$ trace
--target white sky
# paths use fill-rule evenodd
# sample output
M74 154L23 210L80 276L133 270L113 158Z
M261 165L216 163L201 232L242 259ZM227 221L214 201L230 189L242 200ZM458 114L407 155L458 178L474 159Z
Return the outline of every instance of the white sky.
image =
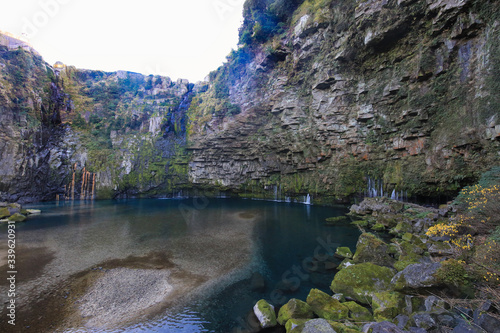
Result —
M203 80L210 72L220 66L232 49L237 49L238 31L242 21L242 9L244 0L65 0L0 0L0 29L27 38L30 43L44 58L48 63L53 64L58 61L81 68L110 71L124 70L148 74L156 74L168 76L174 79L185 78L192 82Z

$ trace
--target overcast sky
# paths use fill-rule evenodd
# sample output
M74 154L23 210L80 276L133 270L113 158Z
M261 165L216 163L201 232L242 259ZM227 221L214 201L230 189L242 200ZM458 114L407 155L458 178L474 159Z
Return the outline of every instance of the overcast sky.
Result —
M81 68L96 69L108 71L125 70L149 74L157 74L169 76L173 79L184 78L194 82L204 79L209 72L221 65L231 50L237 48L238 30L242 21L242 8L244 0L55 0L0 0L0 29L26 38L50 65L58 61Z

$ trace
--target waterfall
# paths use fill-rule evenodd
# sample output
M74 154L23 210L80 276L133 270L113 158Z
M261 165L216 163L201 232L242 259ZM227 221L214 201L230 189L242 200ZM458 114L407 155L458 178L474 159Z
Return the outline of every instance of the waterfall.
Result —
M389 193L390 189L384 188L384 185L381 179L375 180L368 177L367 183L367 187L364 192L365 197L386 197L390 198L394 200L405 201L407 200L407 193L402 191L397 192L395 188Z
M308 195L305 197L304 196L304 201L303 203L307 205L311 205L311 199L310 194L306 194Z

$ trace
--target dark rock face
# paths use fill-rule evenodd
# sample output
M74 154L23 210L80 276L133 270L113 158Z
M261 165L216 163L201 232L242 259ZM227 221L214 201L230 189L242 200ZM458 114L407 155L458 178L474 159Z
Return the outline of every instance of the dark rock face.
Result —
M298 22L280 42L279 50L288 49L286 57L271 64L265 54L259 53L230 79L229 101L242 107L240 115L222 118L210 115L210 108L219 100L210 89L193 110L210 120L193 122L193 157L189 171L190 179L196 184L218 184L244 192L272 183L289 193L313 193L341 197L364 190L366 175L383 180L384 190L403 189L422 195L453 192L453 186L464 184L475 178L478 164L491 165L499 142L494 130L498 124L494 109L484 105L489 98L478 97L494 94L493 90L479 83L491 79L495 64L484 66L483 57L494 59L498 54L497 43L489 32L498 30L492 20L479 13L492 4L479 1L381 1L333 2L318 15L298 16L291 22ZM273 188L268 186L268 195L272 196Z
M193 194L198 188L212 195L220 191L232 191L242 196L279 198L310 195L317 203L329 202L363 192L367 185L367 177L380 180L382 192L425 196L453 194L462 186L473 182L483 170L497 163L500 138L498 65L500 61L498 2L473 0L453 1L351 0L326 2L320 9L308 3L295 12L286 33L248 49L234 52L246 57L233 56L215 75L211 82L195 86L184 80L173 82L167 77L146 77L136 73L88 71L65 66L53 68L31 49L15 50L0 45L0 200L52 200L56 197L89 197L88 179L95 180L95 197L105 198L116 197L175 195L182 190Z

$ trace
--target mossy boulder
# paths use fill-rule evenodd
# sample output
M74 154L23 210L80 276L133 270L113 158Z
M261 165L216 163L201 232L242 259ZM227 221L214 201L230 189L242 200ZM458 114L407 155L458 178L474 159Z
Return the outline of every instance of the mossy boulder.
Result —
M330 217L326 219L326 223L329 224L336 224L345 223L349 221L348 217L346 216L339 216L335 217Z
M413 264L408 266L398 273L392 278L392 283L395 291L412 290L434 287L440 286L442 283L440 279L438 278L437 273L441 267L441 263L431 263L427 264Z
M330 322L324 319L320 318L316 319L313 319L309 320L302 324L297 326L290 330L290 333L337 333L330 324Z
M412 230L412 226L410 223L406 222L399 222L394 228L390 230L390 233L396 235L402 235L408 232L411 232Z
M347 307L349 310L349 319L350 319L355 322L368 322L373 321L373 316L369 310L355 302L351 301L352 302L346 302L342 304Z
M375 223L377 224L373 225L371 229L375 231L380 232L384 231L386 228L386 226L382 224L378 223Z
M287 333L296 332L301 332L305 324L309 319L300 319L292 318L288 320L285 325L284 324Z
M2 218L9 217L11 215L7 207L1 207L0 210L0 219L4 219Z
M337 268L339 270L341 270L347 267L354 266L355 264L352 259L346 258L341 262Z
M395 260L388 255L388 245L380 239L374 235L370 233L363 233L359 238L356 247L356 251L353 257L353 261L356 263L371 262L378 265L385 266L392 266Z
M400 293L396 292L382 292L378 293L375 293L372 298L372 302L373 316L377 322L386 321L391 321L398 315L399 315L404 307L404 295Z
M279 311L277 321L281 325L285 325L289 319L309 319L314 318L314 314L312 309L309 304L300 300L293 298L284 305L283 305Z
M394 270L390 268L377 265L370 263L361 263L344 268L335 275L330 287L334 293L343 293L346 297L350 297L362 304L371 304L373 294L377 292L386 291L392 291L393 287L391 281L395 274Z
M336 256L340 258L352 258L353 256L353 254L349 247L339 247L336 249L335 256Z
M315 314L322 318L335 321L344 319L348 319L349 309L343 305L336 299L329 295L317 289L311 289L307 298L307 304L309 304Z
M338 333L359 333L359 330L349 327L345 324L338 322L332 321L328 321L328 322L333 329Z
M23 215L19 213L16 213L14 214L8 218L9 221L18 222L24 222L26 220L26 216Z
M369 225L369 221L365 220L355 220L357 221L353 221L351 224L361 227L368 227Z
M256 316L259 321L261 328L268 328L273 327L277 325L276 315L274 307L265 300L261 299L255 305L253 309Z

